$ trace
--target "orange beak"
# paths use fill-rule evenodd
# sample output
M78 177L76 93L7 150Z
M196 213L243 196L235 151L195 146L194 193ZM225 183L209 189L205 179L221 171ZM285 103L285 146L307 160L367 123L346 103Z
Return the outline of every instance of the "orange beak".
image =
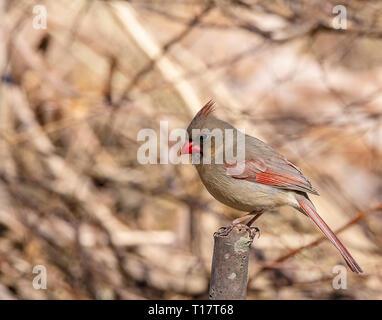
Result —
M187 142L182 146L181 150L181 154L187 154L198 153L202 152L201 148L196 144L193 142Z

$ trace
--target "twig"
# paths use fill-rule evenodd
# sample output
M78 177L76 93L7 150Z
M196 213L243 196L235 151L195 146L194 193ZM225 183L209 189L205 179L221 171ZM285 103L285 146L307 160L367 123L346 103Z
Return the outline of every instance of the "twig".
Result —
M157 65L164 78L171 81L172 79L180 77L182 73L179 67L167 58L166 54L171 47L180 41L190 33L194 27L211 9L211 5L207 5L202 12L193 18L185 29L169 41L162 47L156 42L140 23L136 16L135 11L127 2L122 5L112 4L109 12L113 14L142 50L150 59L147 65L136 74L130 82L128 86L124 91L120 100L123 100L130 92L130 91L141 79L145 75ZM184 101L189 107L189 109L194 111L195 105L200 105L200 102L193 89L187 81L181 81L175 85L175 89L178 90Z
M211 278L209 294L210 300L245 299L247 290L248 276L249 249L253 241L255 234L254 230L244 225L237 225L226 235L221 235L218 231L214 235L214 250L212 264Z

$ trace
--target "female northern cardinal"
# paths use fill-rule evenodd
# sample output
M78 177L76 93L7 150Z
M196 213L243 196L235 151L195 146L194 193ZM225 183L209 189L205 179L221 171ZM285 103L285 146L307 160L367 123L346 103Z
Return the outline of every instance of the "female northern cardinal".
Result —
M195 165L201 179L206 188L216 199L233 208L250 213L247 215L234 220L226 230L230 230L235 225L247 219L248 215L253 216L247 225L251 225L265 210L285 205L291 206L310 217L313 221L339 251L352 271L358 273L362 272L361 268L338 238L319 215L309 198L307 192L318 195L317 191L313 189L310 182L303 176L300 169L259 139L245 135L245 157L242 161L240 172L234 169L238 163L233 164L226 156L224 143L218 145L217 138L214 144L210 141L211 154L216 157L220 153L224 154L222 163L212 162L208 164L202 162L203 148L208 140L212 140L209 133L216 128L223 130L230 129L237 135L238 131L231 125L213 116L214 104L211 100L199 111L186 129L190 138L182 147L181 154L191 154L200 158L200 163ZM192 129L201 130L198 135L192 136Z

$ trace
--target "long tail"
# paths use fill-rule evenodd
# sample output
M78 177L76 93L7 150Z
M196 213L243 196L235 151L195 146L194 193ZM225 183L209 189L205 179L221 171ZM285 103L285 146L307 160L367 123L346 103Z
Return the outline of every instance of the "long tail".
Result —
M325 235L340 252L349 267L353 272L357 273L361 273L363 272L361 268L345 247L329 227L319 215L316 210L312 202L306 196L300 195L296 195L296 199L300 206L303 212L307 214Z

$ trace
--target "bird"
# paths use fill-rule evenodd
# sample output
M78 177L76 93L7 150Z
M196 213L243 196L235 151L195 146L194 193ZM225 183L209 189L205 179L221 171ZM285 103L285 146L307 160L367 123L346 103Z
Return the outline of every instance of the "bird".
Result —
M232 144L226 143L225 136L220 141L212 133L214 129L231 130L236 138L241 132L228 123L215 116L215 103L211 100L200 109L190 123L187 129L188 138L180 149L180 154L189 154L202 182L211 195L218 200L229 207L249 213L232 221L221 233L226 236L234 226L250 219L246 226L250 226L265 212L283 206L291 206L310 218L322 232L338 250L351 270L358 274L364 272L346 248L318 213L308 194L319 195L318 191L313 188L311 182L306 178L298 167L289 161L270 146L257 138L242 133L244 137L244 158L239 160L228 157L226 151L227 147L241 147L234 138ZM206 161L205 154L208 146L212 157L217 160L221 156L224 161Z

